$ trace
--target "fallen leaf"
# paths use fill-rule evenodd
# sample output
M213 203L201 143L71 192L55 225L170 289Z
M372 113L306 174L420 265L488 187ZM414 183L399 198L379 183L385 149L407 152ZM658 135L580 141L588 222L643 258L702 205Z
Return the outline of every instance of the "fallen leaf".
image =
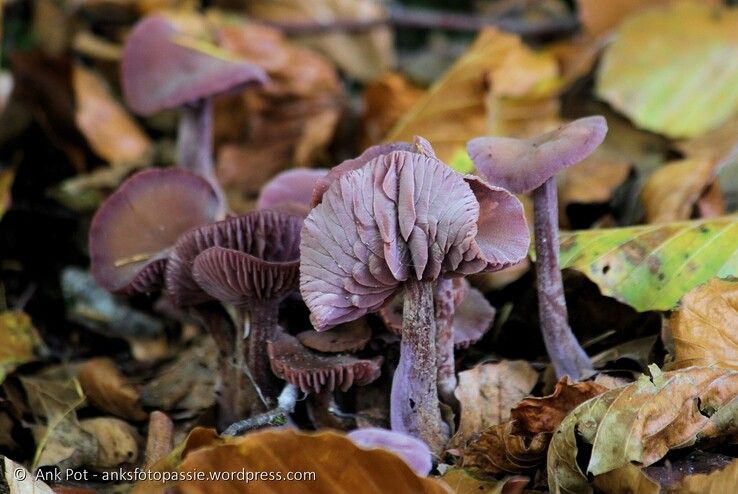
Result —
M445 484L434 479L418 477L399 456L382 449L361 449L346 437L333 432L308 434L289 429L259 431L239 437L221 438L205 429L196 428L184 443L169 456L152 467L153 472L241 472L272 472L284 480L288 472L315 473L315 479L305 479L300 485L301 492L350 492L358 494L396 492L431 493L451 493ZM170 492L191 493L252 493L263 492L282 493L295 492L296 484L288 481L260 480L245 481L234 479L227 481L199 482L195 480L165 483L152 481L140 482L134 486L132 494L148 494Z
M449 468L440 478L449 485L455 494L522 494L529 481L528 477L518 476L510 477L502 480L488 479L478 479L465 469L455 468Z
M126 422L112 417L96 417L80 421L80 427L94 437L97 442L97 455L90 465L99 468L111 468L126 463L135 464L138 458L140 438L135 428Z
M735 460L726 467L709 473L690 475L686 477L674 487L668 492L684 494L720 494L729 492L734 489L738 482L738 460Z
M140 127L119 102L115 100L102 78L78 63L72 68L72 84L76 105L75 120L79 129L95 152L113 166L132 161L137 161L153 151L153 144Z
M738 108L738 65L733 61L738 60L738 10L712 7L703 3L680 2L669 7L656 9L636 15L623 23L614 42L605 50L597 75L596 92L598 96L629 117L637 126L675 138L694 137L716 127L730 119Z
M363 94L362 132L361 143L363 149L381 142L385 136L400 119L422 96L424 91L413 84L399 72L389 72L368 83Z
M15 169L11 167L8 167L0 170L0 220L10 207L12 200L11 190L15 177Z
M678 221L689 220L692 216L693 209L704 192L715 178L715 161L711 159L686 159L668 163L657 170L647 179L641 191L641 200L643 204L647 223L664 223Z
M612 198L614 191L625 182L632 170L632 165L627 161L596 152L583 161L568 168L561 175L558 187L559 200L562 210L571 204L595 204L608 203Z
M450 442L449 447L461 447L473 437L491 426L499 424L509 419L512 406L529 394L538 380L538 374L527 361L518 360L487 364L482 364L466 371L460 372L457 388L454 392L455 397L459 400L461 411L458 430Z
M21 377L21 382L26 392L30 408L35 418L33 433L36 443L36 450L32 464L34 469L41 466L54 465L62 469L73 468L93 462L97 454L97 443L92 435L81 428L75 412L85 403L85 397L77 380L70 376L69 369L62 367L47 369L41 374L31 377Z
M36 360L36 350L42 345L42 341L29 316L21 311L2 311L0 315L0 340L3 344L0 348L0 384L17 366Z
M330 57L342 70L352 77L362 80L370 80L394 66L393 36L388 27L379 26L361 33L350 33L338 31L295 37L300 41ZM354 20L366 21L383 19L386 15L382 4L369 0L317 0L309 2L303 2L299 0L254 0L247 4L247 12L255 18L285 24L347 22Z
M651 376L644 375L628 386L611 390L580 405L567 416L554 435L548 451L548 472L549 488L554 492L593 492L586 475L598 476L630 464L649 466L664 457L670 450L684 448L704 441L717 439L729 441L738 437L738 426L733 419L738 411L738 372L712 367L695 367L663 373L655 366L650 367ZM591 444L591 452L580 451L577 443ZM586 465L584 471L580 470L579 464Z
M728 121L702 134L692 138L678 141L674 143L674 147L688 158L713 160L716 162L728 156L738 143L738 117L734 117Z
M536 467L543 463L551 436L569 412L585 401L606 391L605 387L589 381L574 383L570 382L566 376L556 385L552 394L544 397L533 397L524 399L511 409L509 421L493 426L486 430L463 450L463 467L473 467L488 475L494 475L502 473L521 473Z
M674 4L682 0L577 0L576 2L579 19L589 35L600 35L613 28L617 27L622 21L635 14L656 7ZM701 0L704 5L721 5L721 0Z
M2 463L2 476L0 479L0 490L9 494L54 494L54 492L48 485L41 481L34 478L34 475L21 465L4 456L0 456Z
M83 390L90 402L100 409L116 416L135 421L145 420L148 416L141 406L138 392L136 388L128 382L126 378L121 374L112 359L101 357L88 360L80 369L78 379Z
M672 314L670 327L674 348L673 361L669 367L680 368L698 365L704 366L716 363L723 367L738 368L738 335L735 330L738 319L738 283L734 280L711 279L710 281L691 290L683 297L677 310Z
M631 306L639 311L672 309L683 295L696 286L715 276L722 277L738 275L738 217L734 215L711 219L677 223L569 232L563 232L561 236L561 268L573 268L581 272L597 284L604 295L611 296Z

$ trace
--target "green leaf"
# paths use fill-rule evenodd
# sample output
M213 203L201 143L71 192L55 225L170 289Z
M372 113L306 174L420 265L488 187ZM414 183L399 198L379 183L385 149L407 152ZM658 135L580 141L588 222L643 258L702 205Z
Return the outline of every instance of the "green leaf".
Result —
M456 171L463 174L467 174L472 173L475 169L474 164L466 150L462 148L458 148L454 153L451 158L449 162L449 166Z
M626 115L640 127L672 137L692 137L700 135L726 121L738 111L738 9L713 8L703 3L680 3L665 9L654 9L633 17L622 25L615 40L605 51L597 78L596 91L598 96Z
M583 273L598 285L603 293L630 305L639 311L672 309L687 291L715 276L723 278L738 275L738 214L712 219L621 228L563 232L561 236L561 268L573 268Z

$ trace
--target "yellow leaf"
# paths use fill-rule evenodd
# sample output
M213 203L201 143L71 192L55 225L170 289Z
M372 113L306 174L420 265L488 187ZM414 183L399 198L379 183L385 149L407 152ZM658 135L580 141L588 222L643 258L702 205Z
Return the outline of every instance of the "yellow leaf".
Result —
M689 220L692 216L692 210L702 194L714 179L715 160L707 158L700 159L688 159L671 162L658 169L648 178L641 191L641 200L644 206L647 223L660 223Z
M42 342L28 315L20 311L6 311L0 313L0 340L2 344L0 348L0 384L4 381L7 375L13 371L17 366L35 360L36 356L36 349L41 346Z

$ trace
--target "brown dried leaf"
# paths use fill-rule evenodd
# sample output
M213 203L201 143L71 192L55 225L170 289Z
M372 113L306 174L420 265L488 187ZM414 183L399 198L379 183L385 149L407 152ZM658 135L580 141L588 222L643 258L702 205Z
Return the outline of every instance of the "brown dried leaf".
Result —
M734 441L738 436L738 424L734 421L738 408L738 372L714 367L694 367L663 373L655 365L650 367L651 376L644 375L632 384L606 392L580 405L567 416L554 435L548 451L548 477L550 491L586 493L593 492L586 476L598 476L632 464L648 466L663 458L670 450L684 448L709 440ZM591 452L579 451L577 444L583 442L592 446ZM579 464L586 464L584 471L580 470Z
M716 160L703 158L701 159L686 159L668 163L653 173L645 183L641 192L641 200L644 206L647 223L664 223L690 219L695 205L705 190L714 180Z
M100 409L116 416L136 421L145 420L148 416L141 406L138 390L120 373L112 359L100 357L89 360L81 367L78 378L83 390L90 402Z
M17 366L36 360L36 351L43 344L29 316L21 311L2 311L0 315L0 340L3 344L0 348L0 384L4 381L7 375L13 371Z
M690 291L682 298L679 308L671 316L671 332L674 348L673 362L670 367L681 368L696 365L709 365L718 363L724 367L738 368L738 333L735 329L738 324L738 281L714 278Z
M316 493L342 491L356 494L398 492L429 493L451 493L447 485L434 479L418 477L402 459L394 454L382 449L362 449L345 437L334 432L308 434L289 429L259 431L239 437L220 438L208 430L196 428L174 453L154 466L152 471L203 472L238 472L244 469L249 472L274 472L285 478L288 472L315 472L315 480L307 480L297 488L295 482L262 480L246 482L237 480L208 482L188 481L162 483L153 481L137 483L132 494L148 494L169 492L182 493L291 493L303 488Z
M591 204L606 203L610 201L615 190L625 182L632 169L632 165L626 160L595 151L592 155L583 161L568 168L562 175L562 179L559 183L559 201L563 209L570 204Z
M143 131L119 102L115 100L103 79L80 64L74 64L72 71L72 84L76 105L75 122L96 154L114 165L138 160L152 152L153 144Z
M380 26L361 33L352 33L336 31L314 35L298 36L298 40L330 57L343 71L360 80L370 80L394 66L394 53L392 32L386 27ZM364 21L384 18L386 14L381 3L370 0L316 0L309 2L297 0L253 0L247 3L247 12L255 18L282 23L326 23L359 20Z
M510 477L502 480L486 479L478 479L465 470L457 468L449 468L440 478L449 485L455 494L522 494L529 481L528 477L518 476Z
M479 365L470 370L459 373L459 383L454 393L461 405L461 413L458 431L451 440L449 447L462 447L473 437L486 429L509 419L512 406L530 393L538 379L538 373L525 361L503 361L499 363Z
M362 133L361 144L364 149L381 142L385 136L399 120L422 96L424 91L410 82L401 74L397 72L389 72L368 83L363 95L364 109L362 117Z

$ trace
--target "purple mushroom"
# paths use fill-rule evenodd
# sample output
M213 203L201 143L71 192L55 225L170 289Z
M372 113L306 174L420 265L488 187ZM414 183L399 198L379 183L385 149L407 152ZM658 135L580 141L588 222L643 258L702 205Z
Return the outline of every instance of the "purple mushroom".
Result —
M180 109L180 120L177 140L178 158L180 166L199 174L212 183L222 198L222 192L215 176L212 154L212 100L214 96L253 85L264 85L269 79L261 67L237 58L206 40L200 39L181 31L174 21L162 15L155 15L143 19L136 24L126 40L121 64L123 93L130 107L134 112L146 116L168 109Z
M211 223L220 219L220 203L217 195L209 183L199 176L182 169L153 169L140 172L125 181L101 206L92 221L89 233L89 247L92 274L100 285L112 292L127 295L157 291L163 286L163 276L169 253L180 235L193 228Z
M347 437L358 446L365 449L370 449L374 448L385 449L401 457L413 470L418 476L425 476L429 474L432 468L432 457L431 452L425 443L409 435L380 428L369 427L365 428L357 429L347 434Z
M272 405L278 393L276 378L271 371L267 351L267 342L279 336L278 315L280 301L297 288L299 279L299 243L302 220L298 217L273 211L257 211L192 230L180 238L172 253L166 273L167 291L178 306L197 305L214 299L234 308L244 332L236 332L234 341L222 341L222 345L228 349L234 365L250 378L267 406ZM230 413L242 417L249 411L239 410ZM228 335L216 336L216 340L223 340ZM252 402L251 411L256 411Z
M479 172L492 183L517 193L533 192L536 251L537 290L542 334L557 377L569 376L574 379L579 379L592 370L591 361L577 341L569 325L559 262L558 217L557 190L555 176L558 171L581 161L594 151L604 140L607 130L606 120L599 115L576 120L554 131L525 139L498 137L479 137L468 142L468 151Z
M295 168L279 173L262 188L257 200L256 209L266 209L288 213L303 217L307 216L310 210L313 191L317 182L326 176L329 170L323 169Z
M393 430L406 432L425 441L436 455L442 452L449 431L441 418L437 388L436 328L434 298L437 280L487 271L498 270L518 262L527 255L529 237L521 203L506 190L488 185L475 177L464 177L436 159L428 142L418 138L415 143L376 146L354 161L337 166L316 189L314 207L305 221L301 244L300 288L316 329L324 330L377 310L404 289L403 323L400 360L394 376L391 397L391 421Z

